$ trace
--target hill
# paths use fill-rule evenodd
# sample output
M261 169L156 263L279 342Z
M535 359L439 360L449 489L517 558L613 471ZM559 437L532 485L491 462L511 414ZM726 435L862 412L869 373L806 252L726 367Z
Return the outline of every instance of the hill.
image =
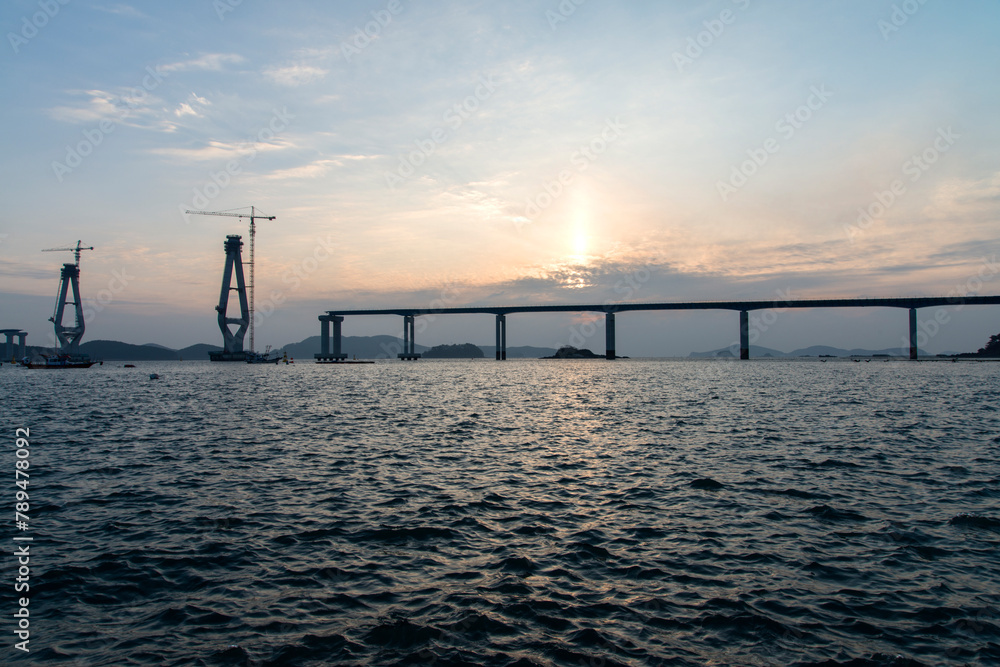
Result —
M80 352L88 355L93 359L112 361L122 360L135 361L153 361L174 360L178 358L177 351L165 348L142 345L135 345L109 340L96 340L80 344Z
M1000 358L1000 334L992 335L986 345L974 353L963 353L957 356L964 358Z
M553 355L558 351L554 348L527 346L518 346L514 347L506 347L507 359L522 358L530 358L535 359ZM495 358L496 346L492 345L479 345L487 358Z
M377 359L396 358L397 354L403 351L403 340L397 337L385 335L375 336L342 336L342 353L347 354L348 358L371 359ZM321 352L321 336L312 336L298 343L290 344L278 349L279 354L287 353L289 357L293 357L297 359L313 359L315 354ZM422 354L430 348L416 344L415 351Z
M543 358L550 359L602 359L606 357L596 354L587 348L579 349L572 346L563 346L552 356Z
M459 359L482 358L485 356L482 349L470 343L461 344L441 345L433 347L422 354L423 358L440 358Z
M208 352L222 351L221 347L217 345L203 344L198 344L189 346L176 351L177 357L184 360L208 360Z

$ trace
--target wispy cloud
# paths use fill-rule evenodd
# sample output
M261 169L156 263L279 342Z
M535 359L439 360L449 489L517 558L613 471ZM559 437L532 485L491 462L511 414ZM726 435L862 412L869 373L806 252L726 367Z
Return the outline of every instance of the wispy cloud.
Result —
M93 89L82 91L67 91L71 97L84 98L74 105L62 105L50 108L47 112L50 118L58 121L78 124L93 123L106 119L113 119L123 121L127 118L134 119L152 114L155 108L162 105L162 101L150 95L139 98L127 97L129 93L126 89L120 95L104 90Z
M132 18L147 18L147 16L133 7L125 4L115 4L117 5L109 6L93 5L92 8L98 11L110 14Z
M200 97L192 93L186 102L181 103L174 111L174 115L178 117L189 116L200 117L204 117L203 109L211 104L206 98Z
M266 175L265 178L275 180L298 179L309 178L307 179L317 178L326 174L332 168L336 166L343 166L343 162L333 159L320 159L305 165L279 170Z
M160 71L171 73L173 72L192 71L223 71L227 65L232 65L239 64L245 61L244 57L238 54L230 53L210 53L192 59L165 64L158 67Z
M278 137L269 142L233 141L235 142L209 141L203 145L191 148L185 147L163 147L151 149L150 153L188 162L225 161L253 152L273 152L292 148L293 144Z
M264 70L264 76L277 84L290 87L296 87L311 83L322 79L328 74L328 70L311 65L301 64L295 64L291 65L278 67L272 67Z

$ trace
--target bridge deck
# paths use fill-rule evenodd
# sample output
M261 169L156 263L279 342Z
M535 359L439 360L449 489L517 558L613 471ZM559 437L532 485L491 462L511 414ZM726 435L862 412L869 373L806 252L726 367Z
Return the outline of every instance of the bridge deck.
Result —
M344 316L349 315L386 315L415 316L433 314L485 314L504 315L514 313L549 312L585 312L618 313L631 311L680 310L711 310L715 309L745 311L779 308L891 307L908 309L941 306L974 305L1000 305L1000 296L945 296L937 297L844 298L737 301L579 304L573 305L477 306L433 308L401 308L334 310L327 311L328 315Z

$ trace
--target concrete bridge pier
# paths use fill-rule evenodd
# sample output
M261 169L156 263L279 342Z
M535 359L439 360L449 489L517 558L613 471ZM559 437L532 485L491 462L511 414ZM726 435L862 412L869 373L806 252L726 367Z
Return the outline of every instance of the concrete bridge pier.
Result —
M416 360L422 356L415 352L415 315L404 315L404 351L398 355L398 358L405 360Z
M506 360L506 316L499 313L496 317L496 360Z
M749 311L745 310L740 310L740 360L748 360L750 356L749 329Z
M321 352L314 355L317 360L324 361L340 361L346 359L347 355L342 352L342 331L341 327L344 317L332 315L325 315L318 318L321 323ZM330 327L331 321L333 325L332 350L331 349L331 342Z
M918 338L917 315L917 308L909 308L909 339L910 343L909 356L911 360L918 360Z
M5 344L0 362L4 361L8 362L15 358L15 354L17 354L17 359L23 359L26 351L25 346L25 340L27 333L19 329L1 329L0 333L6 336ZM14 344L15 335L19 340L16 348Z
M606 360L616 360L615 324L615 314L609 311L606 315Z

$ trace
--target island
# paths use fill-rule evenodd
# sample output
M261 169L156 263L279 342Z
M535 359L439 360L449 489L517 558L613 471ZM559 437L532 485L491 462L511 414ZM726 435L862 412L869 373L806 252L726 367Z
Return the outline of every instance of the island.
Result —
M543 357L541 359L601 359L606 358L602 355L598 355L588 349L579 349L572 346L562 346L553 356Z
M444 358L453 359L484 358L484 354L481 348L471 343L463 344L438 345L422 353L422 358Z
M1000 358L1000 334L990 336L990 338L985 347L981 348L976 353L963 353L956 356L960 358Z

